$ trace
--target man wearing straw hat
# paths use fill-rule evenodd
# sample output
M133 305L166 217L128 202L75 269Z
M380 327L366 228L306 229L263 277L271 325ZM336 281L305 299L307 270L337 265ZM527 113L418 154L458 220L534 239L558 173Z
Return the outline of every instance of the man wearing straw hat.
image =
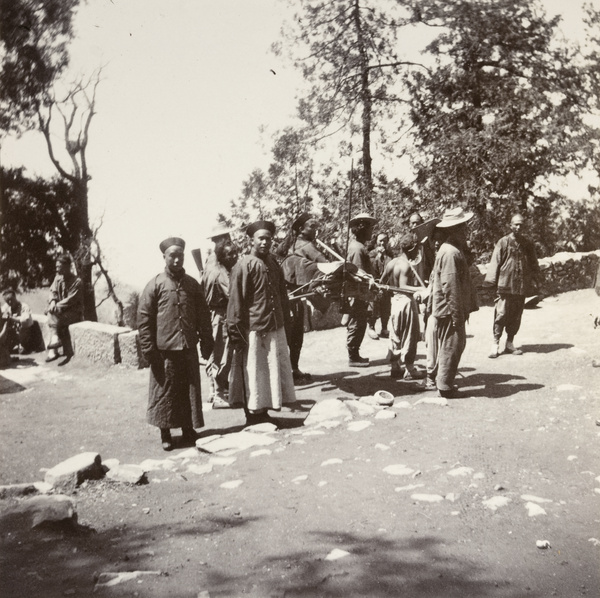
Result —
M227 314L227 322L229 337L235 351L229 400L236 402L239 397L244 405L247 426L264 422L277 423L268 415L268 410L279 411L284 404L295 401L294 384L285 329L289 315L289 308L286 284L280 266L270 251L276 226L270 221L260 220L249 225L246 232L253 242L250 254L242 256L233 268L231 273ZM241 388L242 397L231 396L234 388Z
M465 212L461 207L446 210L440 222L435 227L445 233L445 239L438 252L432 273L432 314L435 340L438 348L437 363L435 375L436 385L440 395L447 398L457 398L461 396L454 383L461 357L466 345L466 334L465 325L470 313L478 309L475 289L472 284L467 261L464 252L467 246L467 223L474 214Z
M170 237L159 244L165 263L165 269L149 281L141 296L138 311L139 340L142 352L150 365L150 382L147 421L160 429L162 446L165 451L173 449L171 428L182 428L182 441L188 444L195 442L196 434L194 428L204 427L197 345L199 340L203 358L208 359L213 349L213 341L210 314L201 286L194 278L186 274L183 267L185 243L180 237Z
M347 348L350 367L365 367L369 365L369 359L360 355L360 348L367 328L369 303L367 298L352 297L347 320ZM355 265L366 274L372 277L374 273L369 254L365 245L371 238L376 219L365 213L360 213L349 221L349 225L352 236L348 244L347 261Z

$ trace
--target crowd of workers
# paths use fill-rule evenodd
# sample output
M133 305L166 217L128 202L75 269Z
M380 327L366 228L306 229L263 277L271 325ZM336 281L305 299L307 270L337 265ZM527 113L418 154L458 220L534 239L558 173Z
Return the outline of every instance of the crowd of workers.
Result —
M412 215L393 252L386 232L380 229L370 250L369 246L378 220L363 212L351 219L343 272L352 282L340 296L333 297L326 273L332 272L330 254L342 258L318 240L318 220L307 212L297 216L285 241L274 248L275 224L261 219L245 229L251 249L242 255L230 237L231 230L220 228L211 237L216 247L204 264L200 282L184 271L185 242L179 237L166 238L159 246L166 267L148 282L139 300L138 321L140 349L151 367L147 421L160 429L163 449L173 448L171 429L181 429L184 442L193 442L203 423L198 346L210 384L209 402L216 408L243 407L247 425L274 421L269 413L295 401L295 386L309 383L312 376L299 368L304 335L307 296L316 307L325 310L333 298L339 301L345 333L349 368L369 366L369 359L359 353L365 335L386 341L391 378L423 379L424 390L437 390L442 397L453 398L461 396L455 380L466 343L466 321L478 307L476 290L471 280L467 232L473 214L454 207L439 217L425 222L419 213ZM526 297L535 294L541 280L534 245L525 235L523 215L513 214L509 234L497 241L484 283L496 291L491 359L503 352L518 355L522 352L513 342L521 323ZM58 258L46 313L51 334L46 362L63 358L59 365L67 364L73 355L68 326L82 319L82 282L74 273L69 256ZM1 344L8 352L30 352L31 309L10 289L3 292ZM415 364L418 341L425 340L427 362L423 376ZM504 332L507 338L501 350L500 341Z

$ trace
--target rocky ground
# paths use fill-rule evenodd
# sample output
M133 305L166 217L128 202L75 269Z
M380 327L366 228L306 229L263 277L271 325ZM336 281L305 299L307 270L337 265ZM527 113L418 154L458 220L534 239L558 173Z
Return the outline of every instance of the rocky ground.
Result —
M78 525L34 528L13 513L25 499L0 500L0 596L126 596L186 598L228 596L334 596L485 597L502 598L600 596L600 383L600 369L590 366L594 358L600 359L600 330L593 330L593 314L600 313L600 298L587 289L544 300L538 309L526 311L518 342L525 354L488 359L492 310L484 307L473 316L458 382L467 397L439 404L435 392L423 392L418 382L393 381L385 361L386 341L365 339L364 353L372 359L370 368L348 369L342 329L307 334L300 366L314 375L314 383L297 389L298 403L280 415L283 428L274 433L242 432L244 418L242 410L207 410L201 445L217 434L237 442L227 450L208 452L182 446L170 453L162 452L157 431L144 423L148 372L117 368L103 369L74 361L64 367L43 363L43 355L22 357L13 367L0 371L0 485L43 480L47 469L76 454L90 451L125 464L144 464L148 484L134 485L105 479L86 482L70 495L77 507ZM341 398L353 419L331 417L318 424L302 425L309 411ZM385 389L395 395L395 406L383 411L355 401ZM247 449L238 443L250 433L264 439Z

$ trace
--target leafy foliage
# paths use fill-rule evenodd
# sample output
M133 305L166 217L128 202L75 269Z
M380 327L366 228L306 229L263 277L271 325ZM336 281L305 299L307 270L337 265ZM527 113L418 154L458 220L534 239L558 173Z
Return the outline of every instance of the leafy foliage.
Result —
M2 169L3 198L1 231L2 245L0 255L0 285L18 288L32 288L49 284L54 276L55 262L56 255L61 252L61 248L73 245L74 241L72 237L74 214L74 200L71 185L58 178L48 181L41 178L27 178L22 167L17 169Z
M0 0L0 46L2 58L0 74L0 132L18 132L33 127L37 109L44 100L44 95L58 76L65 70L69 60L67 46L73 35L72 20L80 0Z

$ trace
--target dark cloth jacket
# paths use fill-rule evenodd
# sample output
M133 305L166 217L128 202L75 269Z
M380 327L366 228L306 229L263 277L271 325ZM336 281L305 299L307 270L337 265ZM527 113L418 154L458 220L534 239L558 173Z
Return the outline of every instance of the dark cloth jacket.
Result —
M287 257L283 261L281 265L284 277L290 288L294 289L306 284L320 274L316 263L324 263L328 261L324 255L320 252L312 242L304 239L297 239L291 247Z
M539 265L533 243L527 239L517 240L512 232L498 241L494 249L485 280L486 285L496 287L499 294L512 294L526 296L535 294L539 283Z
M476 291L472 283L468 264L463 252L450 242L444 242L438 252L432 273L432 315L437 318L451 317L453 323L457 326L464 324L468 319L470 313L478 309Z
M148 282L141 296L138 309L138 319L139 339L142 352L150 358L158 351L175 351L194 348L200 340L201 355L206 359L212 353L213 341L210 313L200 284L192 277L184 273L176 278L166 269Z
M368 252L364 244L355 239L350 239L348 246L347 261L355 265L369 275L375 276L375 272Z
M230 273L223 265L215 261L213 264L207 264L202 277L202 286L207 303L210 310L224 316L227 309L229 293L229 283Z
M263 259L252 254L241 256L231 271L229 291L230 295L227 311L227 324L230 337L234 344L247 343L249 331L264 332L271 332L288 325L289 313L289 305L286 284L281 268L273 255L269 254Z
M83 320L83 287L81 279L71 274L66 276L60 275L56 276L50 288L50 301L54 300L56 303L56 310L54 314L59 322L75 323Z

